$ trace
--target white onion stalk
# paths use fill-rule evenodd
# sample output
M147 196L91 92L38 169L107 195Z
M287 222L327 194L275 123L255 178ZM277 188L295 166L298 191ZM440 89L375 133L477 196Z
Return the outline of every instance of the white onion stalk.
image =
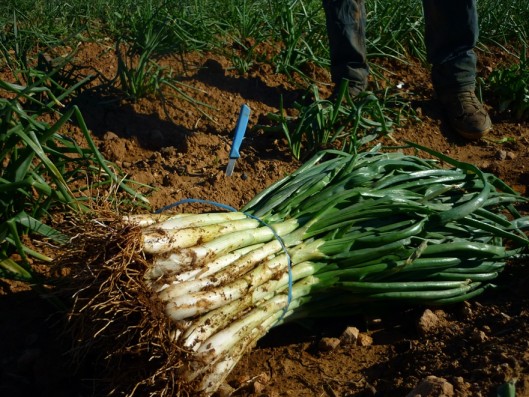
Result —
M127 224L135 225L143 228L151 225L160 224L165 221L172 219L181 219L185 217L190 217L194 214L188 214L184 213L182 214L174 214L170 215L164 214L131 214L123 216L122 220Z
M190 227L175 229L171 229L160 227L163 225L153 225L146 229L143 234L143 250L149 254L160 254L184 248L192 247L200 243L204 243L212 240L223 234L231 233L237 231L254 229L261 223L254 219L247 218L228 222L219 223L203 226Z
M284 293L289 283L290 277L286 269L280 279L273 279L259 286L252 292L244 295L240 298L207 313L201 316L191 324L183 335L183 346L197 350L210 336L219 331L240 316L244 314L247 309L260 303L261 302L274 296L274 293L279 292ZM293 283L315 273L324 267L323 263L303 262L292 268L292 281Z
M276 257L259 265L253 270L228 284L198 292L174 297L169 297L169 301L166 306L166 312L169 317L174 320L180 320L202 314L219 307L239 298L274 277L279 278L285 271L286 256L284 254Z
M233 252L220 257L212 261L202 268L192 270L188 272L184 272L177 276L184 280L188 280L194 277L195 278L199 279L207 277L220 271L236 261L243 256L253 251L263 247L264 243L260 243L233 251ZM228 262L229 259L223 259L224 257L233 258L232 262Z
M443 304L465 300L482 292L499 269L497 263L529 246L529 238L519 230L529 225L523 222L515 223L519 216L511 211L513 223L491 212L501 206L508 211L513 202L522 200L512 192L500 193L502 185L473 166L452 160L441 154L429 153L456 167L451 170L442 169L433 161L397 153L380 154L375 151L350 155L331 151L335 158L324 161L325 151L308 161L297 171L259 194L239 212L190 215L165 218L158 215L153 222L139 218L127 218L142 227L144 251L152 256L152 266L144 273L145 283L157 301L164 306L166 316L174 322L176 347L188 353L188 368L181 374L183 380L199 385L195 392L208 396L214 392L247 350L274 326L294 318L356 312L367 302L377 303L392 300L429 304ZM495 244L509 239L516 248L509 252ZM445 184L459 184L462 189L444 189Z
M224 355L221 359L217 360L214 364L207 367L208 371L206 375L202 377L197 388L203 395L210 395L215 393L245 353L256 344L259 339L264 336L277 320L275 315L269 318L262 324L252 329L248 335L241 339L237 345L232 350L229 354Z
M257 251L253 251L238 260L220 274L216 274L207 279L192 280L172 285L160 293L158 297L164 302L169 302L166 307L166 313L174 320L180 320L210 311L239 298L244 294L248 294L258 286L273 278L277 278L287 273L287 257L284 253L263 262L265 258L282 248L280 243L274 240ZM318 240L305 244L300 244L293 252L291 259L291 265L311 260L322 259L322 254L316 249L324 243ZM236 281L228 283L231 279Z
M152 277L152 272L146 272L145 275L146 282L151 286L151 288L159 292L173 285L182 285L183 282L188 281L193 281L202 279L220 271L233 263L246 254L263 246L265 244L262 243L245 247L219 257L206 265L206 267L194 269L180 273L164 274L163 278L158 280Z
M283 308L288 299L286 295L277 295L266 302L256 307L242 317L232 321L228 327L215 334L202 345L203 349L199 349L193 356L194 360L190 364L192 370L186 374L186 380L190 381L203 374L211 371L208 370L218 362L229 356L233 356L234 347L245 340L255 329L263 326L263 324L268 324L272 325L278 321L283 314ZM268 331L268 329L262 331Z
M200 390L208 395L218 388L229 372L219 373L219 368L224 368L228 365L233 365L238 362L246 350L241 348L256 343L258 339L264 335L276 324L297 308L302 302L298 299L293 299L289 306L290 310L284 312L288 299L287 295L277 295L263 304L258 306L242 318L235 320L227 327L217 333L205 342L196 354L196 362L191 366L192 370L186 373L186 380L191 381L200 376L201 377Z
M240 212L232 212L220 213L212 212L214 213L194 214L186 218L172 217L158 224L157 226L163 229L174 230L178 229L200 227L215 224L234 221L244 219L248 219L246 215Z
M228 282L237 276L245 273L250 270L263 261L282 250L281 244L276 239L260 247L233 261L227 266L214 273L209 277L198 278L184 282L176 283L171 285L158 296L163 301L171 300L182 295L198 291L204 288L218 286ZM228 256L226 255L220 258Z
M238 355L240 344L245 344L250 339L256 341L253 337L258 329L259 337L267 333L270 328L294 312L296 308L300 306L303 296L309 294L312 288L320 282L317 278L309 276L297 284L292 290L292 300L288 306L288 297L286 293L275 295L269 293L270 298L264 301L242 316L232 320L229 325L215 333L201 344L199 348L195 349L194 361L190 363L192 369L185 374L186 380L191 381L201 375L203 385L211 385L222 380L227 374L217 374L213 368L219 368L220 363L232 361L235 357L237 362L244 352Z
M284 315L285 309L293 310L299 303L298 299L310 293L311 287L318 283L318 278L310 276L297 283L291 290L292 300L289 304L287 294L278 294L256 307L251 311L222 330L216 333L204 342L197 352L211 355L211 361L216 356L220 356L226 352L243 336L250 330L261 324L267 319L273 316L278 320Z
M272 316L280 316L283 309L287 306L288 299L286 295L277 295L268 300L255 308L245 316L232 322L229 326L216 333L203 343L197 351L199 357L203 359L207 358L205 361L209 363L213 363L219 358L231 350L236 343L249 333L249 331L259 325L268 318Z
M149 272L151 278L156 278L167 273L175 273L190 270L194 268L203 267L210 261L214 260L220 256L246 246L267 242L275 239L274 233L268 226L263 226L255 229L235 232L224 235L208 242L184 249L156 259L153 267ZM295 230L299 225L298 220L289 220L272 226L275 232L280 235L285 235Z

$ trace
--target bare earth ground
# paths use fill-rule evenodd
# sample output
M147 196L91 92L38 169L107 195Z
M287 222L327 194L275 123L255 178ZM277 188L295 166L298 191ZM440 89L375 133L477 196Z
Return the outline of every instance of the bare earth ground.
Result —
M455 396L496 396L497 386L516 379L517 396L529 396L529 282L526 263L511 263L498 281L499 288L473 301L438 311L431 328L418 327L425 308L403 310L398 313L290 325L273 329L254 350L246 355L228 379L235 396L405 396L424 378L431 375L446 379L453 387ZM212 108L203 108L211 119L180 98L143 99L136 103L120 102L107 91L94 89L116 74L116 63L112 48L84 42L74 60L81 73L101 73L91 84L94 90L86 91L76 100L102 152L119 166L133 179L154 187L149 196L154 210L184 198L208 199L239 208L259 191L299 166L291 157L283 135L250 128L241 148L241 157L231 178L224 175L231 137L242 102L251 108L250 127L267 122L266 113L277 111L281 95L288 110L304 91L282 75L274 74L269 65L257 64L243 77L229 69L229 61L213 54L192 55L186 60L185 83L197 89L188 93ZM67 360L71 356L69 338L60 336L62 318L52 306L20 286L0 281L0 396L99 396L96 375L90 369L93 363L79 363L81 370L75 373ZM521 193L527 196L529 127L527 123L516 123L490 109L496 127L487 140L468 144L453 134L446 125L431 96L428 69L413 63L384 65L392 74L385 72L392 83L404 82L404 89L414 94L413 106L421 117L422 123L410 123L393 131L392 144L410 140L476 165L499 176ZM365 343L342 343L333 350L321 346L339 337L348 325L358 328ZM481 53L480 72L483 77L505 58L501 53ZM329 76L325 70L307 70L319 83L322 98L330 94ZM168 57L163 63L181 74L181 59Z

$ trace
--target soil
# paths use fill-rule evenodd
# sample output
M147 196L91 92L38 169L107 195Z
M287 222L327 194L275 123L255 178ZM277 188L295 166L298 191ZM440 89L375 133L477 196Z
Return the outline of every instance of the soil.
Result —
M526 262L509 263L497 282L499 287L472 301L438 310L425 308L403 308L398 312L295 324L274 328L251 352L247 353L229 377L227 390L235 396L405 396L422 380L429 376L444 378L448 391L421 395L495 396L499 386L515 381L517 396L529 396L529 281ZM239 74L232 68L229 59L214 53L191 54L185 57L166 57L159 62L181 76L182 87L189 95L208 106L196 106L178 96L151 97L134 102L120 98L106 86L116 73L116 58L110 45L82 42L73 60L78 75L93 73L94 78L75 100L101 152L123 170L132 179L153 187L145 190L153 211L186 198L209 200L239 208L261 190L298 167L300 162L292 158L282 133L252 127L268 124L267 114L278 112L282 96L286 112L293 113L293 102L302 100L306 85L299 77L276 74L269 64L254 64L247 73ZM98 381L90 370L92 363L80 363L78 368L69 364L71 341L62 331L63 316L42 296L20 284L0 280L0 396L99 396ZM495 128L485 139L469 143L456 136L446 124L432 95L428 68L414 61L407 63L381 61L380 66L391 87L401 82L421 122L408 122L394 129L390 141L394 144L413 141L496 174L523 195L528 195L529 165L529 125L495 111L494 98L485 96ZM232 176L225 175L230 144L240 107L245 102L251 109L249 128ZM479 53L480 76L484 77L508 58L501 50L490 49ZM305 71L317 82L322 99L332 92L328 71L312 67ZM356 342L334 343L348 327L355 327L361 335ZM78 136L78 128L72 124L71 131Z

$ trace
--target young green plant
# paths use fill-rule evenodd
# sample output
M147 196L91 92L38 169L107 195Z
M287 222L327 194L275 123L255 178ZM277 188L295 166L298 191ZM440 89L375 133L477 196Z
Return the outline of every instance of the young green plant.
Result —
M147 199L127 185L127 180L116 174L98 150L77 107L73 106L62 112L66 102L71 94L89 79L81 80L76 85L62 89L58 96L46 85L52 78L46 74L35 84L26 86L0 81L0 89L10 94L5 98L0 98L0 199L0 277L14 278L35 282L34 274L30 266L30 257L48 262L52 259L23 244L22 235L42 236L58 244L64 244L69 240L64 234L45 224L52 212L67 210L77 212L88 211L91 198L83 188L73 188L79 180L92 187L115 185L136 199L147 205ZM88 148L83 148L63 132L71 120L76 120L88 144ZM47 113L58 119L51 126L37 117ZM53 82L54 91L59 91L60 84Z
M529 58L527 55L527 45L524 44L518 58L518 62L508 67L502 68L498 68L492 71L485 83L487 89L497 103L497 110L501 113L509 114L515 120L521 121L529 119Z
M334 148L353 154L357 148L378 137L386 135L392 132L394 124L401 125L408 120L414 117L408 101L386 90L375 93L365 92L354 98L350 98L345 80L338 88L335 96L329 99L320 99L317 86L312 86L311 100L304 99L294 104L297 111L296 116L286 116L286 112L281 101L278 114L268 114L269 119L273 122L279 124L279 128L284 134L294 158L299 159L311 156L318 151L330 148ZM277 127L255 126L267 130L274 129Z

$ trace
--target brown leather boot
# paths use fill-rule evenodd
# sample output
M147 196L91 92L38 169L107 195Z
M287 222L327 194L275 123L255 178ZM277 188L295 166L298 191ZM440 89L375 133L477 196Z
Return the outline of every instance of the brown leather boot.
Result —
M492 123L488 114L483 105L475 95L474 91L469 90L460 92L439 95L439 100L443 108L445 114L452 128L461 136L469 140L477 140L481 138L492 129Z

